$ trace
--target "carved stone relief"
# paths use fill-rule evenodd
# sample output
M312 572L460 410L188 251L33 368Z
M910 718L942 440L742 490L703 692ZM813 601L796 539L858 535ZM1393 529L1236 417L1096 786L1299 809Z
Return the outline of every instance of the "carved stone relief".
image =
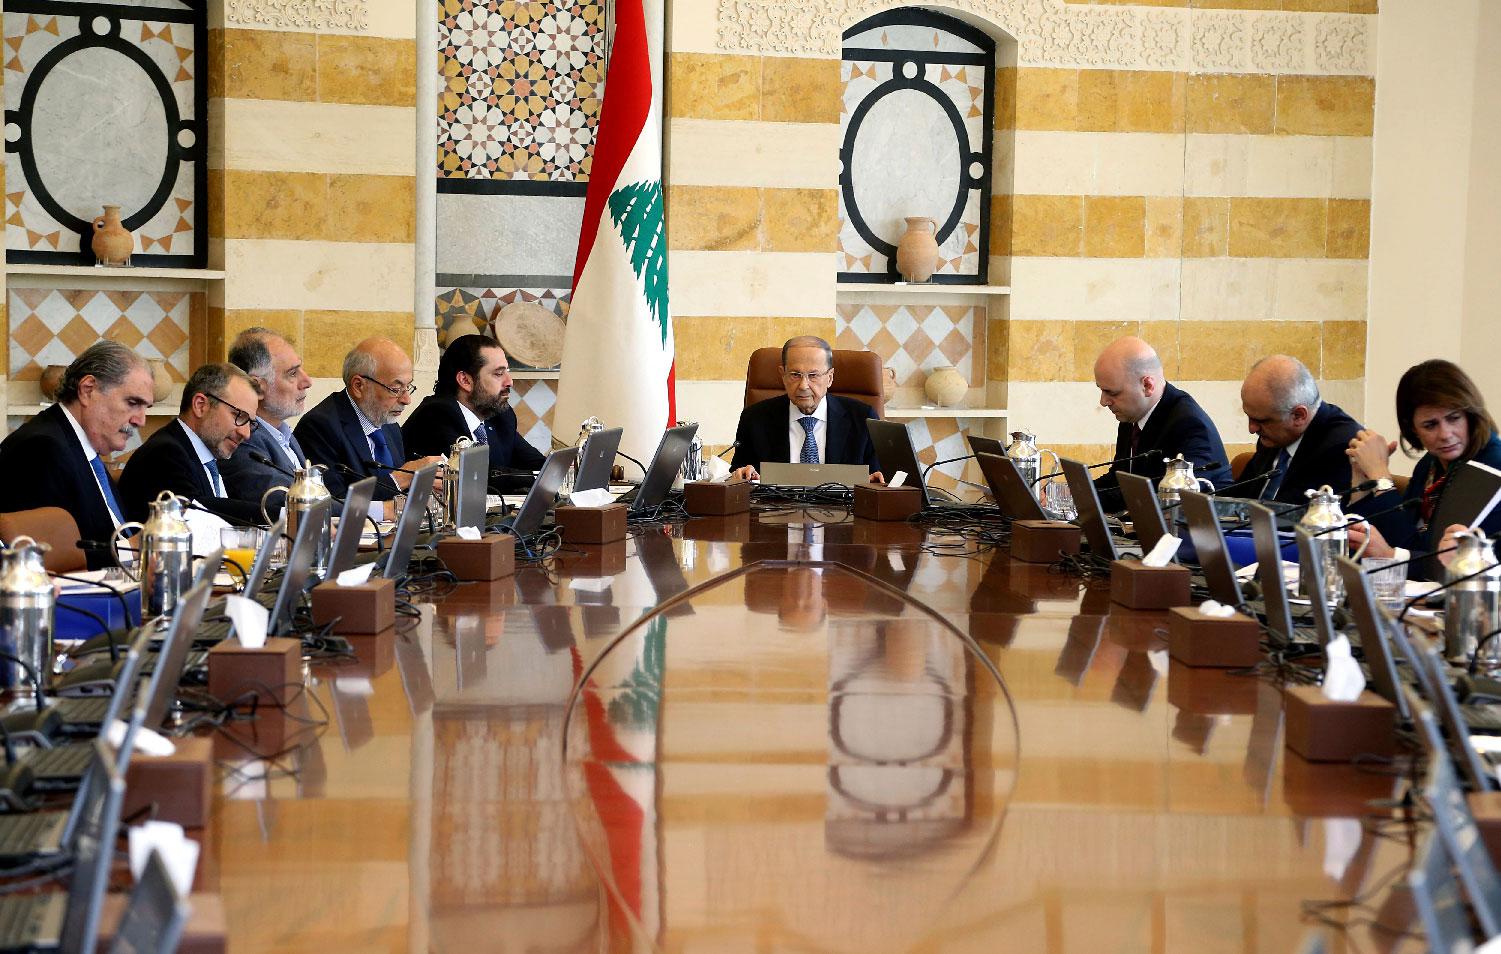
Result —
M1017 39L1019 63L1034 66L1187 70L1301 74L1342 74L1373 75L1373 16L1084 5L1056 0L949 0L944 6L979 16ZM902 5L901 0L719 0L717 46L727 52L787 54L831 58L840 56L842 31L870 14Z
M364 31L369 29L368 0L225 0L225 19L227 23L245 26L311 31L331 29L336 30Z

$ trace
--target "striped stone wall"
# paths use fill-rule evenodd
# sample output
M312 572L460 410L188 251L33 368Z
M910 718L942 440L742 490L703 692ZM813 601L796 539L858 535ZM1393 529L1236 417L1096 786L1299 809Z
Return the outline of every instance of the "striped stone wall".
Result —
M212 83L209 94L215 137L210 146L210 267L223 267L227 277L210 302L205 351L222 357L226 341L247 326L264 325L281 331L297 344L321 390L336 386L343 356L353 343L370 334L385 334L402 343L412 342L414 294L416 83L415 6L413 0L375 0L349 7L363 12L343 19L332 14L315 31L269 4L214 4L218 19L211 22Z
M1084 4L1011 0L960 0L948 5L982 21L1014 56L997 62L990 282L1011 285L1011 296L989 299L984 358L989 402L1066 454L1102 460L1113 446L1114 420L1098 406L1091 365L1103 344L1123 333L1139 333L1160 349L1171 380L1188 388L1209 408L1231 448L1250 446L1238 400L1238 384L1252 361L1275 350L1298 354L1322 380L1326 396L1359 415L1364 360L1376 4L1362 0L1241 0ZM681 405L701 409L710 444L729 440L740 402L745 356L755 346L778 343L793 330L827 333L847 295L834 288L840 35L847 27L892 4L748 0L730 5L675 4L668 75L671 276ZM786 240L789 204L803 217L801 243Z

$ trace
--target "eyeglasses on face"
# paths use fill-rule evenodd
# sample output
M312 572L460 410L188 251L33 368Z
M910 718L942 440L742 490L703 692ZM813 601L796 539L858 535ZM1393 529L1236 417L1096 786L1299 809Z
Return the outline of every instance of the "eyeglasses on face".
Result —
M253 432L259 423L254 415L234 405L215 394L208 392L203 392L204 396L230 409L233 413L233 422L236 427L244 427L248 425Z
M784 371L783 375L787 380L800 385L806 382L813 382L818 380L832 372L832 368L819 371L806 373L795 371Z
M411 396L416 393L417 389L416 385L393 386L367 375L359 374L358 377L377 385L394 395L399 396Z

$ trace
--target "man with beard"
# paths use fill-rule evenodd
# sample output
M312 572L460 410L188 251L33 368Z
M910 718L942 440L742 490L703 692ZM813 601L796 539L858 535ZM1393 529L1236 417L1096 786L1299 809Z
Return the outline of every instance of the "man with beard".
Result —
M290 471L305 466L306 456L288 421L303 412L311 381L296 350L284 337L267 328L254 327L242 331L230 344L228 360L251 377L260 395L258 422L251 435L220 468L228 494L232 498L259 503L270 487L290 485ZM274 518L284 505L285 495L275 494L267 501L269 514ZM252 453L273 463L274 468L251 458Z
M403 437L410 453L445 455L460 436L489 446L489 466L493 492L522 490L544 462L544 455L518 434L516 414L509 404L512 384L507 356L498 342L487 336L472 333L452 340L440 360L434 394L424 399L403 425Z
M371 475L378 478L374 499L388 501L410 484L411 472L431 462L436 458L409 460L397 420L411 401L413 365L407 354L389 338L373 337L360 342L345 358L342 374L346 389L332 394L302 416L293 434L312 462L326 466L324 481L334 496L343 498L350 483Z
M194 372L184 388L178 419L159 428L130 458L119 483L119 501L127 520L144 521L149 517L149 505L164 490L189 499L235 524L259 524L261 517L259 503L228 498L218 463L229 459L255 426L256 393L248 375L227 362L203 365Z
M65 370L55 403L12 432L0 446L0 505L11 511L57 506L71 512L84 539L104 542L125 519L101 455L123 450L132 435L145 424L146 414L153 402L153 376L142 358L125 346L103 340L84 351ZM107 546L88 552L89 567L98 568L114 562Z

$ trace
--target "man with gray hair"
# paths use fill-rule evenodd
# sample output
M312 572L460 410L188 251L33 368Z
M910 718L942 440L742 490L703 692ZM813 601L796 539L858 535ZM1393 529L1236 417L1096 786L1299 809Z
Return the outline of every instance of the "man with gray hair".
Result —
M7 510L24 510L47 506L67 509L73 516L84 539L104 542L125 519L101 455L122 451L133 434L145 424L146 414L153 402L152 374L140 355L115 342L101 341L85 350L66 368L55 404L36 415L0 442L0 495ZM107 546L88 552L89 567L97 568L114 562Z
M1241 474L1244 479L1270 473L1263 488L1249 487L1243 490L1244 497L1258 494L1261 498L1292 504L1306 503L1306 491L1325 485L1341 491L1350 486L1351 470L1345 448L1362 427L1339 407L1322 400L1316 381L1307 367L1295 357L1278 354L1263 358L1253 366L1241 386L1242 407L1248 421L1248 431L1258 438L1255 452Z
M128 520L144 521L149 515L149 505L164 490L197 502L200 506L237 525L261 523L259 502L229 497L219 468L250 435L256 424L256 394L250 378L241 370L227 363L212 363L196 369L185 386L178 419L159 428L131 456L119 483L119 499Z
M260 393L258 424L251 434L220 467L229 496L244 500L259 501L272 486L289 486L291 471L304 465L306 458L288 420L303 413L311 381L294 346L276 331L262 327L252 327L240 332L230 344L227 360L248 374ZM267 501L269 513L274 517L284 505L285 495L277 494ZM261 462L256 457L270 461L275 467Z

